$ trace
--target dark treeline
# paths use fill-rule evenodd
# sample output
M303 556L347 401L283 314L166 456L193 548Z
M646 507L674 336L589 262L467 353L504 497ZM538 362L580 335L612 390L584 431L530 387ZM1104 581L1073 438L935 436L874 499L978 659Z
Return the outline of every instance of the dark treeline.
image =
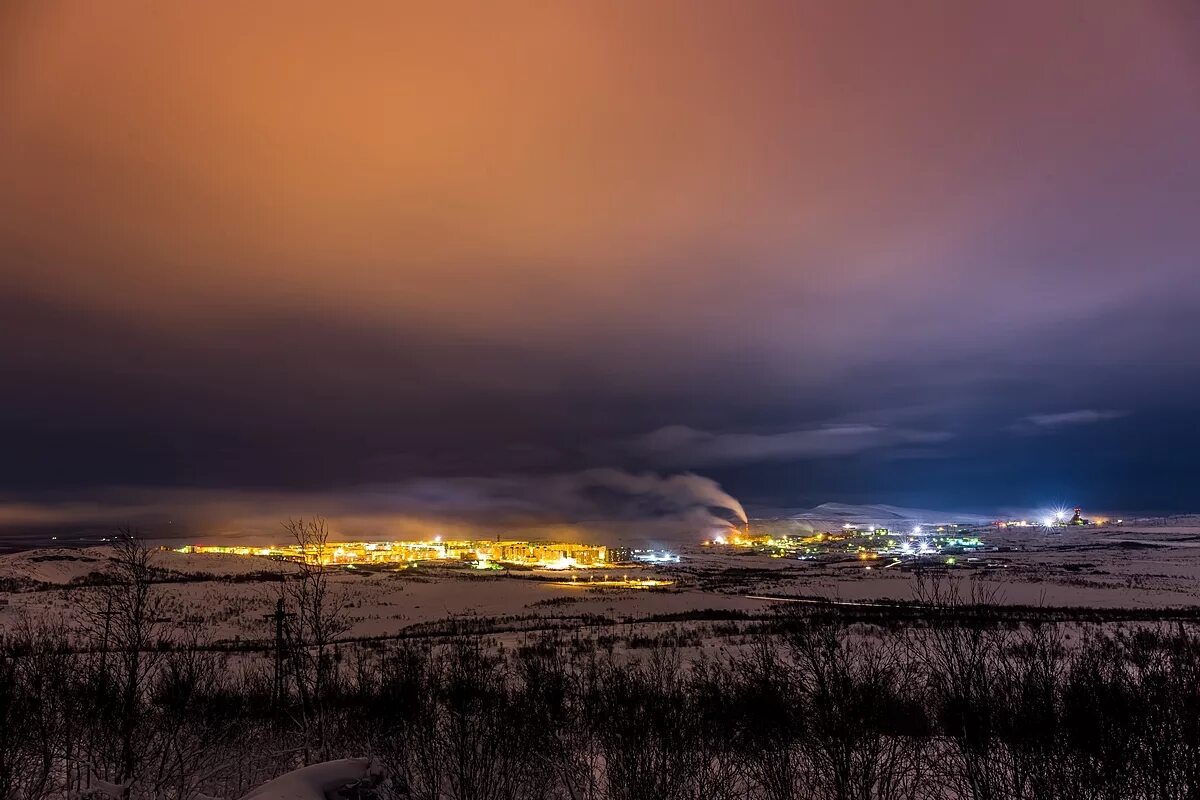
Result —
M344 602L318 567L281 584L279 613L263 621L279 642L267 657L214 652L176 640L168 651L154 646L163 633L146 551L131 541L119 546L111 583L90 591L81 629L29 625L6 633L0 645L0 798L15 800L100 796L186 800L239 797L252 787L295 766L350 756L370 756L387 777L360 797L436 800L699 800L732 798L851 800L1062 798L1200 798L1200 640L1183 624L1116 628L1014 625L996 619L979 603L945 623L863 624L792 610L775 635L755 634L721 652L585 647L556 632L508 649L479 634L363 646L342 644ZM934 589L926 599L943 606L959 602L953 593ZM320 527L298 531L320 544Z

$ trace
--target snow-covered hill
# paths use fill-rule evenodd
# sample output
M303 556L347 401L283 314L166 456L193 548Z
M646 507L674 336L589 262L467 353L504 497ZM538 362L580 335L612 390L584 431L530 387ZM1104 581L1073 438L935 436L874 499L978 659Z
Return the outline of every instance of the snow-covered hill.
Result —
M947 511L910 508L881 504L856 505L837 503L825 503L813 508L789 513L788 517L793 520L831 527L839 527L844 524L872 524L886 526L905 524L934 524L949 523L972 524L988 524L993 519L984 515Z
M65 585L107 570L113 550L100 545L99 547L38 549L0 555L0 582L11 581L20 585L37 584ZM190 555L167 550L153 552L151 563L156 569L185 576L200 574L219 576L234 576L277 571L287 566L277 561L263 557L222 554Z

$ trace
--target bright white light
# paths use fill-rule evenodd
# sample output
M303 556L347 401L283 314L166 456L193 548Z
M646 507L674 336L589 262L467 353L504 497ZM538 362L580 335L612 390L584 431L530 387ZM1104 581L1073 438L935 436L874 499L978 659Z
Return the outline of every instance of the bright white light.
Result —
M442 539L441 535L437 535L433 538L435 543L439 543L443 540Z
M1042 527L1053 527L1055 523L1055 517L1046 517L1041 522Z
M922 526L916 524L912 531L913 535L921 536L922 532Z
M1061 509L1056 509L1054 512L1054 519L1059 522L1065 518L1065 510Z
M680 559L678 555L674 555L667 552L656 552L652 551L641 554L634 555L635 560L652 563L678 563Z

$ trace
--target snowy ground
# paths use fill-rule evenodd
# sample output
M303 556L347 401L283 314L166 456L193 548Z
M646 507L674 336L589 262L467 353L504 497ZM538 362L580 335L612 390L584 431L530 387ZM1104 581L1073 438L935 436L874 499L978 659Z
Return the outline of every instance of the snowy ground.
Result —
M353 786L371 774L371 766L368 758L344 759L311 765L286 774L244 795L243 800L324 800L338 790Z
M576 618L594 614L621 621L706 609L758 612L777 604L776 596L801 596L856 601L913 599L917 573L903 564L887 569L884 558L868 564L852 560L830 563L773 558L742 551L683 546L681 564L652 569L634 567L600 570L595 577L669 577L677 582L668 590L587 588L585 572L577 574L578 585L562 585L563 573L528 571L482 572L455 566L427 566L401 571L344 570L335 579L348 605L352 637L394 636L445 619ZM1094 608L1178 608L1200 605L1200 519L1193 518L1186 524L1145 524L1115 528L1058 529L1055 533L1033 528L985 534L989 551L978 554L980 567L956 567L951 574L994 590L999 601L1016 605L1079 606ZM155 563L171 581L160 585L170 621L181 630L199 627L207 639L253 641L269 636L268 616L279 593L279 573L290 568L268 559L226 555L187 555L165 551L155 554ZM24 617L73 620L87 592L70 585L106 568L108 551L102 548L25 551L0 557L0 585L21 590L0 592L0 631Z
M1156 608L1200 605L1200 526L1185 528L1159 528L1150 530L1062 529L1051 534L1035 528L984 535L988 549L969 556L957 555L957 566L947 574L978 581L996 590L1000 602L1023 605ZM851 560L838 563L795 562L746 554L738 556L705 553L689 562L719 568L720 561L733 559L741 568L777 570L778 579L758 579L757 590L852 600L913 599L917 573L906 563L888 567L892 559L881 558L867 564Z

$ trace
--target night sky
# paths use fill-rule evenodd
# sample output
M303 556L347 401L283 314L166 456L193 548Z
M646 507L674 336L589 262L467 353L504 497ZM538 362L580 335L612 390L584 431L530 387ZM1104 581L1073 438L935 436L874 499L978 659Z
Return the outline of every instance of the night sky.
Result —
M721 499L713 480L754 512L834 501L985 511L1065 505L1126 511L1200 511L1200 5L1191 0L944 2L295 3L13 2L0 3L0 528L132 521L246 531L293 513L325 513L362 532L444 519L478 525L515 517L573 524L607 518L697 520Z

